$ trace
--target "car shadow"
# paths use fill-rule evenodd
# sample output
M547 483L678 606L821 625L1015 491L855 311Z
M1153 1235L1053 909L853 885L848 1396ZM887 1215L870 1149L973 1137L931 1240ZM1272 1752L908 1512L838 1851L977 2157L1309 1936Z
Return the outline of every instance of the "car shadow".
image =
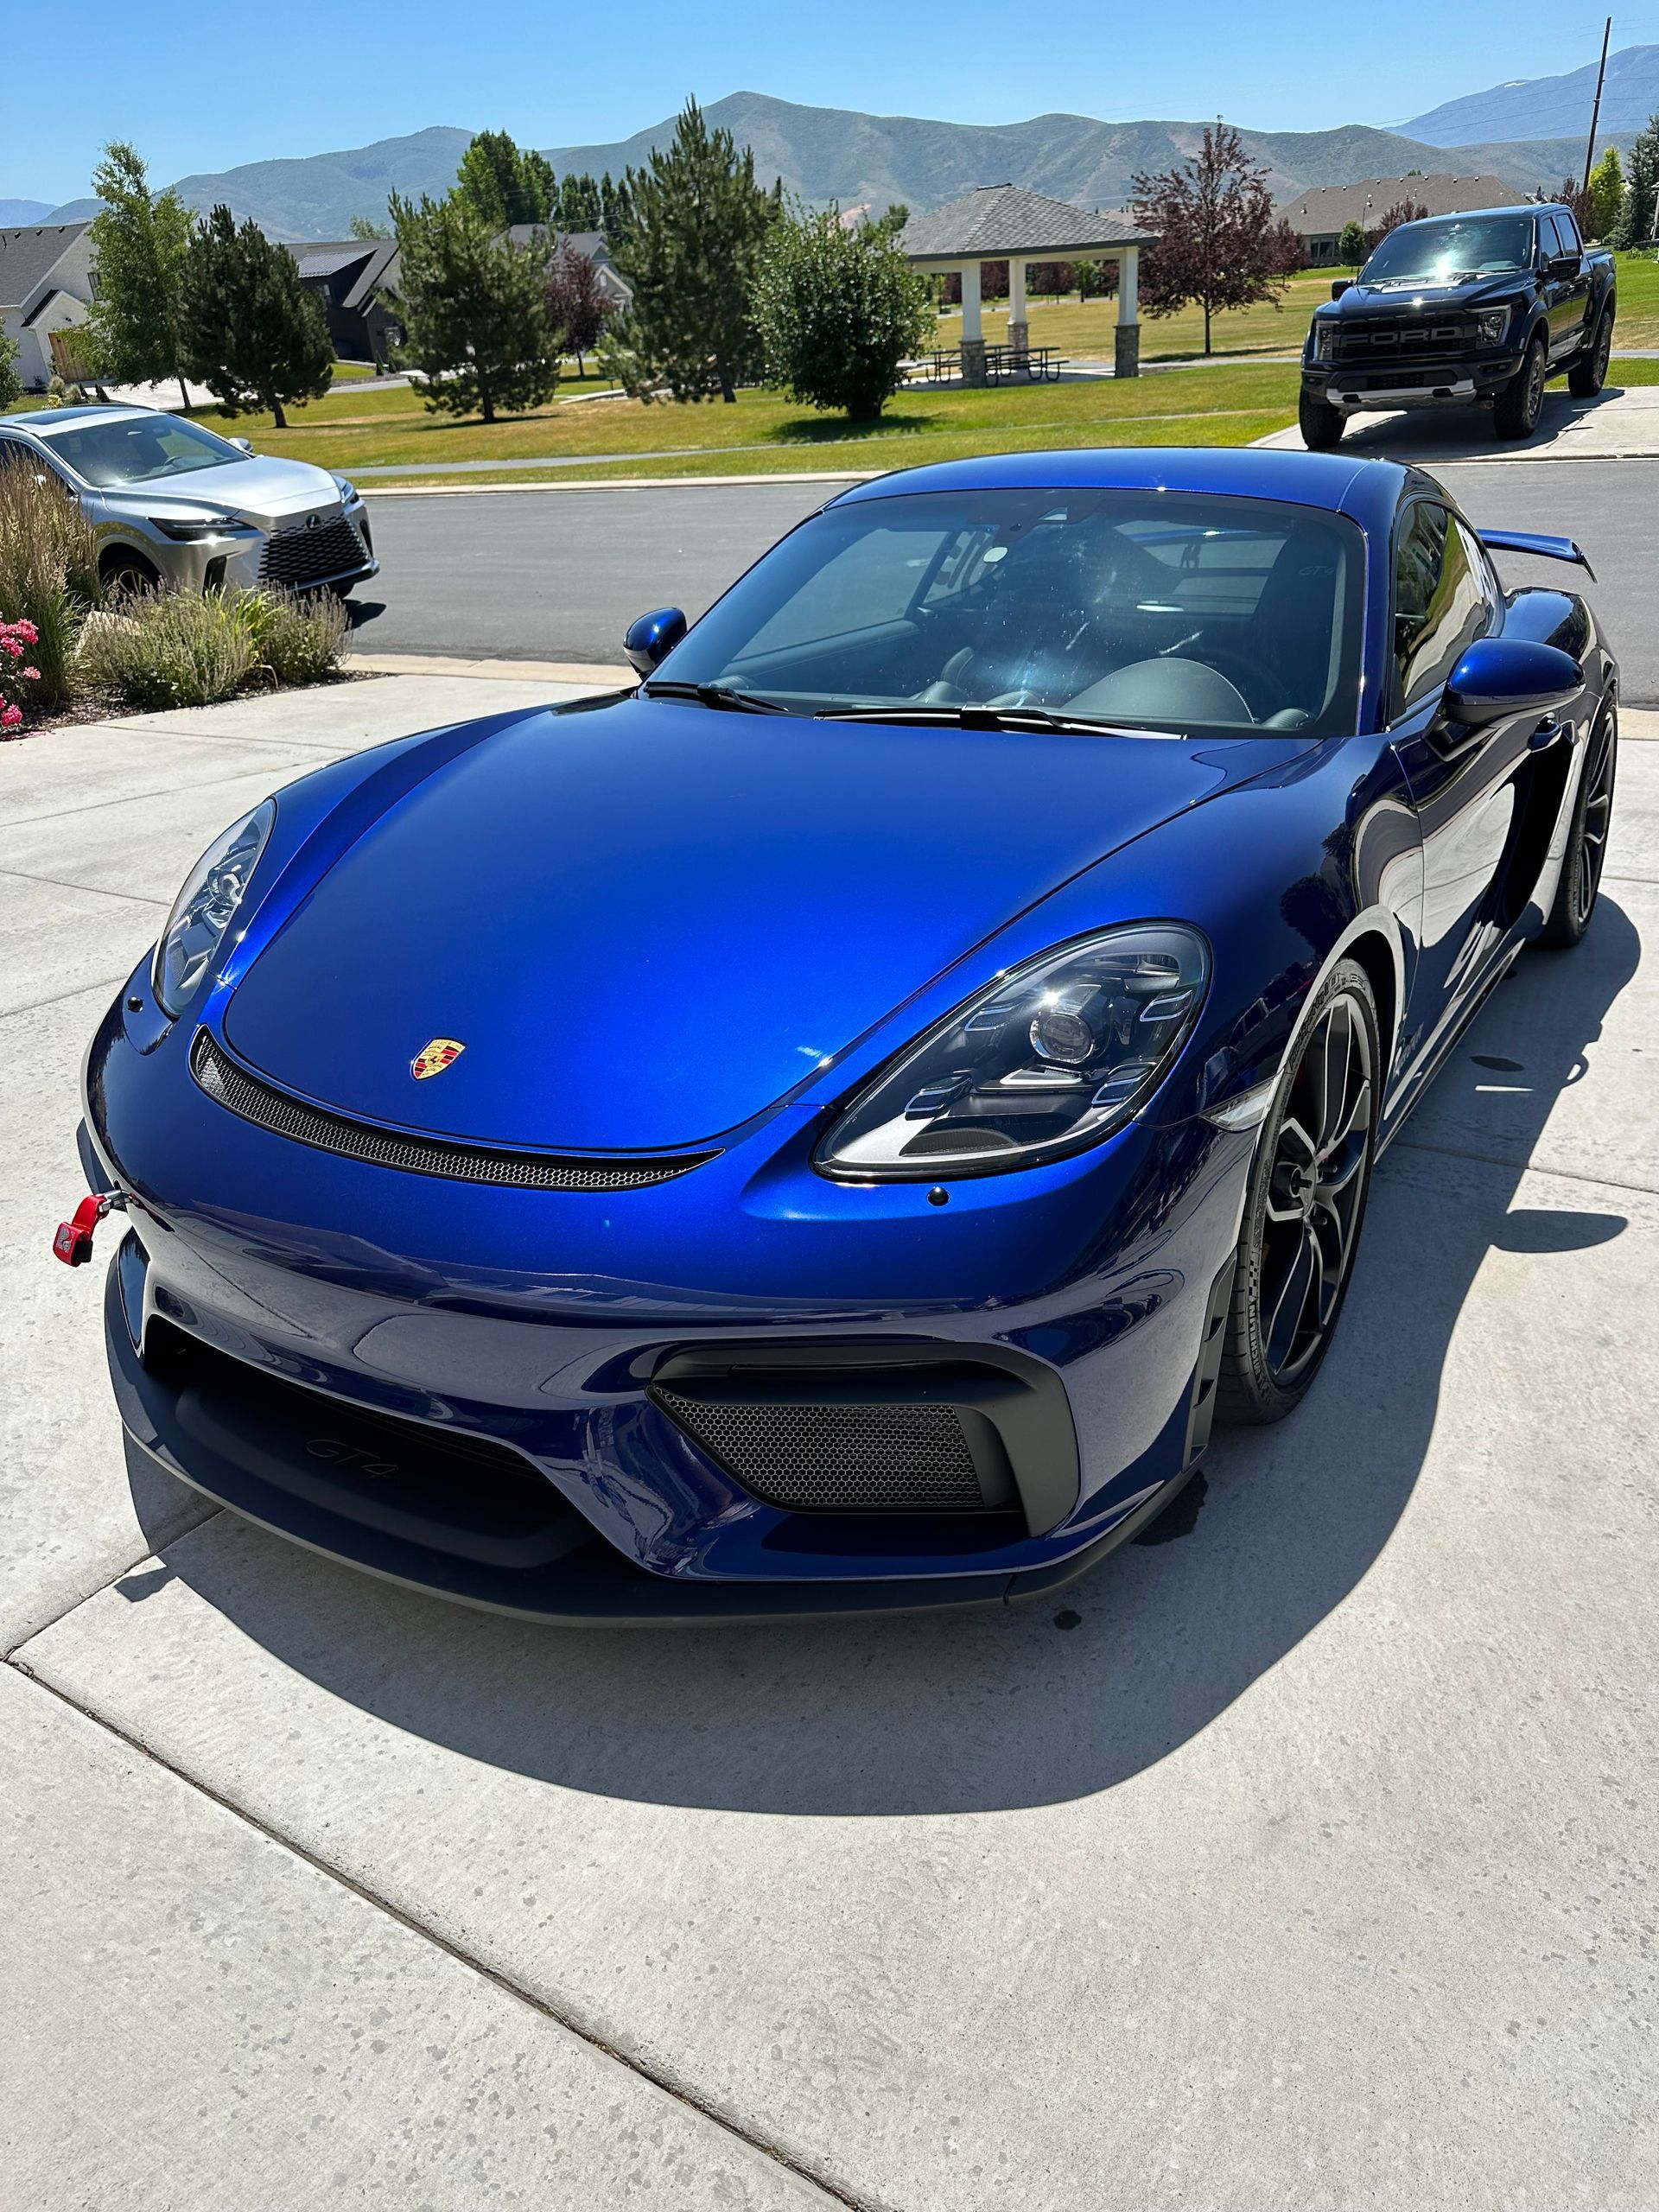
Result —
M1630 918L1605 894L1584 946L1572 956L1527 956L1442 1072L1421 1115L1380 1166L1344 1329L1310 1400L1279 1427L1219 1432L1205 1471L1144 1538L1045 1605L1015 1611L753 1630L557 1631L449 1605L341 1568L223 1514L168 1547L165 1566L285 1665L374 1718L471 1758L568 1789L649 1803L810 1815L890 1815L1034 1807L1096 1793L1136 1775L1201 1732L1342 1605L1378 1560L1413 1493L1435 1425L1446 1356L1477 1272L1494 1249L1548 1257L1608 1242L1626 1223L1599 1205L1562 1212L1512 1205L1524 1165L1561 1090L1582 1078L1605 1013L1636 969L1640 941ZM1468 1129L1481 1127L1494 1059L1506 1070L1497 1160L1469 1157ZM141 1521L156 1519L154 1484L134 1497Z
M1538 426L1526 438L1498 440L1489 409L1471 406L1406 410L1351 420L1343 441L1343 449L1362 455L1414 462L1431 467L1437 462L1512 458L1543 454L1567 441L1580 422L1624 397L1624 388L1610 381L1594 398L1575 398L1562 384L1547 387Z

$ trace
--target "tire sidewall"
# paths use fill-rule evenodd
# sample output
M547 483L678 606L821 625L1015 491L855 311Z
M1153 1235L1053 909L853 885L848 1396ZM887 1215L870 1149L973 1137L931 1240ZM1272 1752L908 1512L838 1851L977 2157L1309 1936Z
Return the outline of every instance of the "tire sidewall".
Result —
M1380 1024L1373 988L1363 969L1356 962L1343 958L1330 970L1312 1003L1295 1052L1287 1056L1271 1109L1261 1126L1249 1179L1238 1249L1226 1356L1227 1376L1220 1408L1224 1418L1261 1423L1280 1420L1302 1401L1316 1379L1340 1324L1357 1260L1368 1205L1384 1073ZM1370 1140L1354 1224L1352 1255L1321 1345L1290 1388L1281 1387L1268 1370L1262 1332L1262 1281L1263 1225L1278 1139L1306 1046L1331 1001L1345 992L1354 997L1363 1009L1371 1049L1372 1085Z

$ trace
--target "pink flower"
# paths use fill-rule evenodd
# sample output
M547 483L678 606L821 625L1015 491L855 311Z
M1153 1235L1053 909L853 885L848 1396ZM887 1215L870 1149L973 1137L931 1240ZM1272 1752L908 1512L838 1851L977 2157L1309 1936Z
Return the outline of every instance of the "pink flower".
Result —
M0 729L10 730L21 726L22 720L22 713L20 707L12 704L0 710Z
M31 666L25 666L20 672L22 678L25 680L38 682L40 678L40 672L38 669Z

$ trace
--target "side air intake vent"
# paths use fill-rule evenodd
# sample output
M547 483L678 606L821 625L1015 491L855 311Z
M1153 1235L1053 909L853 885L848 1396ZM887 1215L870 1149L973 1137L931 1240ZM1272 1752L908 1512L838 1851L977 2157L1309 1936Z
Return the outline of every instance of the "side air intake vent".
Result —
M660 1387L652 1395L689 1436L757 1497L777 1507L795 1511L982 1511L987 1502L961 1419L949 1404L734 1403L694 1399Z
M404 1172L486 1185L556 1191L605 1192L645 1187L676 1179L715 1156L712 1153L625 1162L605 1158L586 1159L498 1151L359 1124L306 1104L247 1075L223 1053L206 1030L201 1030L192 1048L191 1068L199 1086L219 1105L275 1134L321 1150Z

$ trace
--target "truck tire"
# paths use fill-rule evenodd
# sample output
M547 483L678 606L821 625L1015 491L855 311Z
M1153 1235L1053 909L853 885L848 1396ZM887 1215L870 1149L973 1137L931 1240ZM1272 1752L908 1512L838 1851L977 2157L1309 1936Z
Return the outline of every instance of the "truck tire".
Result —
M1520 439L1529 435L1538 427L1548 369L1547 345L1541 333L1534 335L1518 372L1497 391L1494 404L1494 422L1497 436L1503 439Z
M1299 426L1306 445L1311 451L1326 451L1334 448L1341 441L1345 425L1345 416L1343 410L1318 397L1303 391L1299 400Z
M1604 387L1608 372L1614 319L1611 308L1603 311L1586 346L1581 347L1568 372L1568 388L1574 397L1589 398L1597 396Z

